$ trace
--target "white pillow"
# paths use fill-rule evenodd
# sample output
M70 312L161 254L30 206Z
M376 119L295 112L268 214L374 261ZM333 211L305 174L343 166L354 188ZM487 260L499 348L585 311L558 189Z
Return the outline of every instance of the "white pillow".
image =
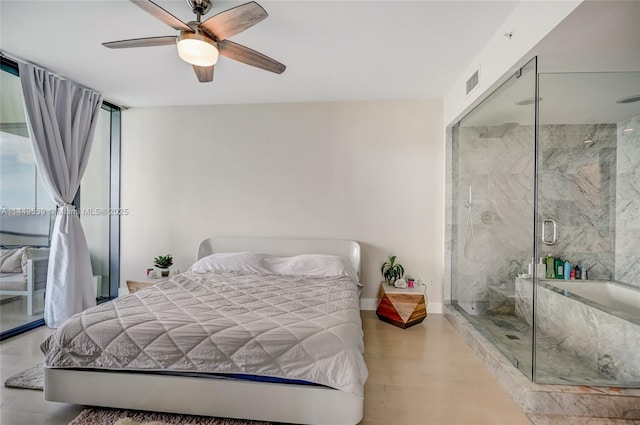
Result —
M256 253L242 252L240 253L220 253L207 256L197 261L189 270L196 273L217 272L245 272L263 274L274 274L293 275L325 277L330 276L348 276L358 281L357 273L350 262L344 257L332 255L307 254L289 257L280 257Z
M246 272L263 274L267 274L271 272L264 266L264 254L259 254L247 252L239 253L219 253L207 256L197 261L189 270L196 273L217 272Z
M269 270L273 273L277 274L311 276L321 277L342 276L348 276L358 281L357 273L353 266L347 259L341 256L314 254L304 254L291 257L268 257L264 260Z
M9 273L22 273L22 258L25 248L20 248L18 249L0 250L0 272Z

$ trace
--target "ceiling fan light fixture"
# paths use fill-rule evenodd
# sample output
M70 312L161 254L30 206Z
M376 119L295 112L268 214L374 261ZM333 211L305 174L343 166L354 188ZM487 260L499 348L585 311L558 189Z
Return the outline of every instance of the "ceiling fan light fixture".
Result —
M195 32L185 31L181 31L177 44L178 53L181 59L190 64L203 67L214 66L219 58L219 51L215 41L200 32L200 29Z

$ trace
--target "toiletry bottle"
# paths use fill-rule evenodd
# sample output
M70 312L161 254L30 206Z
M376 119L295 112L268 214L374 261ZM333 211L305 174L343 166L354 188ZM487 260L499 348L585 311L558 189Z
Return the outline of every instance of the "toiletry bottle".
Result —
M581 269L582 267L581 275L582 273L581 279L583 280L587 280L588 278L587 273L587 269L583 262Z
M546 273L545 275L547 279L554 279L555 277L555 260L551 255L550 253L546 258Z
M564 264L561 258L556 258L555 261L555 278L558 279L562 279L564 275L563 270Z
M570 280L575 280L576 278L576 268L578 267L574 268L572 266L570 273Z
M533 269L535 262L535 258L531 258L531 262L528 265L527 273L529 276L533 276Z
M576 280L580 280L582 275L581 265L576 265L575 268L575 278Z
M564 276L563 276L565 280L569 280L570 279L571 263L567 260L566 259L564 263L563 270Z
M536 266L536 274L538 279L544 279L546 276L546 267L545 260L542 256L541 258L540 256L538 264Z

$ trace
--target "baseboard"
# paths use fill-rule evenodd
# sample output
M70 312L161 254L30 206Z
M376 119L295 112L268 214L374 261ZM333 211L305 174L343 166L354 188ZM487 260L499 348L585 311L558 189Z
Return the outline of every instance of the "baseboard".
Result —
M376 298L361 298L360 303L360 310L376 310L377 306ZM427 306L427 313L439 314L443 314L443 303L439 302L429 302Z
M360 309L363 310L376 310L377 307L376 298L361 298L360 303Z

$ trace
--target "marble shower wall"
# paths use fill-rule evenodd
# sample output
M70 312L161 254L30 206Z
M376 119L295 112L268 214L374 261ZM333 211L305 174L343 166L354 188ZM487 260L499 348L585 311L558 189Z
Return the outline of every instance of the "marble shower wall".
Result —
M618 147L617 152L617 183L616 228L617 232L615 243L615 279L624 282L640 287L640 138L640 117L635 117L617 124ZM624 132L624 128L632 128L633 131Z
M483 314L487 312L506 314L514 314L515 275L525 272L532 251L533 225L534 129L530 126L498 126L494 127L463 127L459 129L458 143L453 145L452 160L452 192L453 196L452 217L452 279L453 297L469 314ZM471 188L472 206L468 209L469 188Z
M453 145L451 166L452 176L451 240L452 258L452 296L469 314L515 314L515 276L526 271L533 251L534 128L530 126L498 126L493 127L463 127L459 129L458 143ZM540 126L539 220L552 216L558 223L559 240L556 245L549 247L539 244L542 253L562 257L574 263L582 261L589 269L591 278L612 279L614 270L614 246L616 191L616 124L598 125L556 125ZM466 203L469 198L469 186L472 193L471 216ZM640 213L637 226L640 237ZM640 257L636 269L640 274ZM584 144L589 137L594 143Z
M588 276L592 279L612 280L614 276L614 248L616 217L616 124L591 124L589 125L544 125L540 127L539 142L539 189L538 218L540 223L546 218L554 218L558 224L558 243L552 246L539 244L541 256L549 254L577 264L581 263L588 268ZM583 143L590 139L593 143Z

